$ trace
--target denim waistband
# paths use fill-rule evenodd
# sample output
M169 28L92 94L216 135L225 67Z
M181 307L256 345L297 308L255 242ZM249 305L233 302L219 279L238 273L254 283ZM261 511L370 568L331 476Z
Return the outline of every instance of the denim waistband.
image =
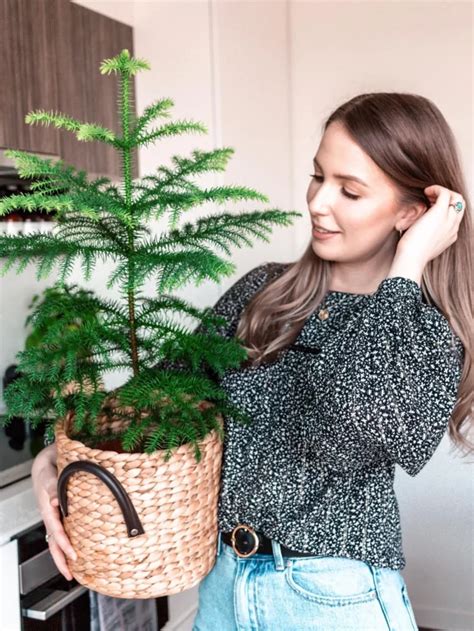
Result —
M217 557L224 551L224 553L241 562L245 562L250 560L255 561L268 561L269 557L273 556L276 570L284 570L288 565L291 557L283 557L281 549L280 543L272 539L271 541L272 547L272 554L256 553L248 557L241 557L235 552L233 548L222 540L222 532L219 530L217 541ZM303 557L306 558L316 558L316 554L314 557Z

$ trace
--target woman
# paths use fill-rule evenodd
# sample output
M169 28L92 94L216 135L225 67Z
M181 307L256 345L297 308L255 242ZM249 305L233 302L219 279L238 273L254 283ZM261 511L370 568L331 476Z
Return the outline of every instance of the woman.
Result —
M254 420L248 427L227 418L218 513L219 533L215 566L199 585L199 606L192 631L270 630L408 630L417 628L401 570L405 566L397 501L393 487L395 463L414 477L430 459L448 428L457 445L467 444L459 429L472 420L472 342L468 334L472 316L472 225L466 206L467 195L452 133L440 112L428 99L412 94L378 93L358 95L338 108L325 123L306 197L312 224L312 238L301 259L289 264L271 263L258 266L239 279L218 301L213 310L227 320L221 335L240 337L250 357L241 368L227 371L219 383ZM59 520L56 495L55 449L51 445L37 457L33 470L35 492L47 528L52 556L65 576L71 578L64 555L75 556Z

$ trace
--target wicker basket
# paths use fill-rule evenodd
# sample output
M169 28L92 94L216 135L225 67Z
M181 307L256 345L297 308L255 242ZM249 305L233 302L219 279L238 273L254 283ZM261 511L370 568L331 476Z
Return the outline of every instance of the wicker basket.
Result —
M212 431L199 443L202 456L200 463L196 462L192 445L184 444L174 450L168 462L164 461L165 450L152 453L121 453L90 448L81 442L67 437L74 413L69 413L56 427L57 458L65 530L77 555L77 561L68 560L69 567L75 579L84 586L106 595L125 598L152 598L181 592L198 584L211 570L215 561L218 529L217 511L222 453L222 442L216 431ZM121 505L116 499L122 491ZM77 470L89 466L89 471Z

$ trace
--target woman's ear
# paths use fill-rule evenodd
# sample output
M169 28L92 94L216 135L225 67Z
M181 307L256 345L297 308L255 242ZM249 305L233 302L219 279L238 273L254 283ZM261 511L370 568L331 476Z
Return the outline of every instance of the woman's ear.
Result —
M418 202L407 206L401 210L397 214L397 222L395 226L397 230L401 230L405 231L419 219L428 209L428 205L422 202Z

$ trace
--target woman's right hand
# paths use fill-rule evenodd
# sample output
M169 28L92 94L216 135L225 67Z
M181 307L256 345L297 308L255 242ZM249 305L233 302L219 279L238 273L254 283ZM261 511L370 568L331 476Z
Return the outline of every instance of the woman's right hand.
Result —
M33 487L38 507L49 537L49 546L50 552L57 567L67 580L74 579L66 563L66 555L76 561L77 556L66 534L61 521L57 493L56 445L54 443L43 449L35 458L32 469Z

